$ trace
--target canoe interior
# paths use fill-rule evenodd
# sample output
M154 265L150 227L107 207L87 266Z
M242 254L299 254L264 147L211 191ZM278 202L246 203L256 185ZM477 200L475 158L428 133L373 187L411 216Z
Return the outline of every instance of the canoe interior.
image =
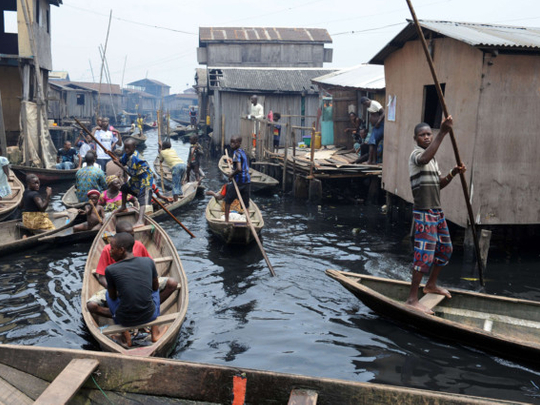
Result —
M61 181L75 180L75 176L78 169L64 170L55 169L37 168L30 167L21 165L11 165L12 169L24 184L26 175L31 174L35 174L39 178L41 185L48 184Z
M0 209L0 221L8 217L12 212L16 210L18 206L22 199L23 194L25 189L23 184L15 175L11 170L8 177L8 183L11 189L11 194L1 199L0 203L4 205L4 207Z
M25 403L13 394L10 399L17 404L32 403L73 359L91 359L99 361L98 367L92 378L88 378L86 382L69 403L115 404L126 403L153 404L178 404L189 405L230 404L232 400L233 379L235 375L244 374L247 381L245 404L288 404L291 392L299 388L317 392L317 405L355 405L359 404L398 405L474 405L520 404L515 402L450 393L439 392L396 386L288 374L234 367L151 358L140 358L116 354L77 350L49 348L3 344L0 348L0 381L27 397ZM7 396L8 390L3 388L3 395ZM99 386L106 394L99 391Z
M435 316L425 315L411 309L404 304L408 296L410 283L406 282L350 273L340 272L330 270L326 273L338 281L367 305L376 311L389 316L393 316L417 318L418 325L423 325L427 322L435 322L432 331L440 330L445 333L454 328L467 339L466 343L473 345L478 342L482 342L482 348L495 349L502 348L506 345L513 345L518 350L540 354L540 302L496 296L461 290L450 289L453 298L443 300L433 308ZM485 342L490 342L490 347L486 347Z
M251 181L251 189L253 192L265 190L266 189L270 189L279 185L279 181L270 176L251 168L249 170ZM219 169L223 174L228 175L230 172L229 166L226 160L226 156L222 156L218 164Z
M168 330L159 341L148 346L134 346L129 349L123 347L101 333L100 328L114 324L112 319L92 316L87 310L86 305L87 300L102 287L92 273L96 268L101 253L106 244L103 238L104 234L114 235L117 221L127 221L134 224L138 216L138 211L134 210L117 215L111 215L106 221L95 238L90 250L85 268L82 293L82 310L85 321L90 331L104 350L134 355L155 356L166 356L174 347L181 326L185 318L188 302L188 290L187 279L177 251L168 235L156 222L145 215L145 226L135 230L135 239L144 244L152 258L156 261L156 268L159 276L173 277L182 287L173 293L165 302L161 303L160 316L173 315L175 320L169 324ZM168 260L162 262L158 261L165 258Z
M0 253L11 253L31 247L39 243L39 238L52 235L74 225L74 220L78 214L73 210L66 210L61 213L57 212L49 212L49 216L56 229L44 232L35 232L27 229L22 226L22 220L16 220L6 221L0 223L0 232L3 240L0 249Z
M191 182L183 185L182 188L183 193L183 197L176 202L164 204L167 209L171 212L175 211L184 206L190 203L195 197L197 193L197 182ZM162 209L158 209L149 215L152 219L168 217L168 214ZM172 192L165 192L164 195L168 196L172 196Z
M254 237L250 228L247 222L235 222L231 220L227 224L223 218L224 212L221 203L214 198L211 198L207 206L205 215L208 224L211 231L227 243L236 244L247 244L253 241ZM250 199L250 204L249 211L250 219L258 235L264 226L264 220L260 211L256 204Z
M82 208L87 203L85 202L79 202L79 201L76 194L76 190L75 186L71 186L66 192L62 198L62 202L66 207L71 208Z

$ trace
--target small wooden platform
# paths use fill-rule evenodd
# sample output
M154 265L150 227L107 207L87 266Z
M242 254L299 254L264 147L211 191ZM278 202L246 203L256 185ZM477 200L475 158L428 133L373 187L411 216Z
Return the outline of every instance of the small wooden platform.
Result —
M447 298L443 295L439 294L426 293L419 301L421 303L426 307L430 309L432 309L436 306L445 298Z

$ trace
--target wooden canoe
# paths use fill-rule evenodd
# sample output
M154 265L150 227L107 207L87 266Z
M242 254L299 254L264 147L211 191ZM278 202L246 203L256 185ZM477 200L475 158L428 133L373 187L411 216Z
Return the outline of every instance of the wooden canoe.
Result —
M188 303L188 290L187 279L178 252L169 236L154 220L145 216L145 226L135 229L135 238L143 243L156 263L158 275L171 277L179 283L180 289L174 292L165 302L161 303L160 316L155 322L169 325L168 329L160 340L147 346L134 346L130 348L125 348L108 337L109 333L120 327L109 318L94 316L87 311L86 302L93 294L102 289L94 274L101 252L106 244L102 237L106 232L111 235L115 233L117 220L128 221L135 224L138 216L138 211L134 209L124 213L110 216L105 222L94 240L89 252L84 274L81 298L83 318L90 332L100 345L103 350L135 356L167 356L175 347L180 330L186 315Z
M12 171L9 171L8 182L12 192L10 195L5 197L0 200L0 204L4 204L4 207L0 208L0 221L4 220L12 214L16 210L20 203L25 189L23 183L16 177Z
M139 132L139 131L137 128L132 134L127 136L123 137L123 141L125 141L129 139L133 139L136 143L136 145L138 145L145 142L147 140L147 136L143 133Z
M211 198L207 206L205 214L209 229L226 243L231 244L248 244L254 240L254 236L247 222L237 222L231 221L227 224L222 217L224 214L221 203L214 198ZM260 211L256 204L250 199L249 213L251 221L258 235L264 226L264 220Z
M76 194L76 190L75 186L72 186L66 191L61 200L64 206L68 208L82 208L87 203L85 202L79 202L78 198Z
M171 212L175 211L184 206L190 203L195 197L197 193L197 182L190 182L182 185L183 196L175 202L165 204L165 207ZM154 219L167 217L168 215L163 209L160 209L148 215ZM172 196L172 195L169 191L168 193L164 193L165 195Z
M453 340L507 357L511 357L538 363L540 359L540 302L491 295L455 289L449 290L453 297L449 299L433 294L425 294L420 300L434 311L435 315L429 315L405 305L411 282L407 282L327 269L326 274L339 282L371 309L385 316L393 318L422 332L428 333L449 340Z
M18 405L37 403L65 404L72 397L69 403L106 405L125 403L156 404L188 403L194 405L229 404L233 402L233 379L240 375L245 376L246 386L245 397L240 401L236 397L234 403L269 405L280 404L352 405L363 404L392 405L525 405L518 402L380 384L304 376L220 365L214 365L156 358L144 358L108 353L78 350L2 344L0 348L0 377L3 397Z
M251 192L268 191L279 185L279 181L270 176L251 168L250 167L249 171L251 179ZM220 158L218 165L220 171L226 176L230 173L230 169L226 160L226 156L225 155Z
M75 181L75 175L78 169L65 170L55 169L37 168L21 165L11 165L11 167L21 181L25 182L25 177L29 174L35 174L39 178L41 185L64 181Z
M17 220L5 221L0 223L0 234L3 240L0 246L0 255L4 255L27 249L39 244L39 238L52 235L70 227L74 226L74 220L77 215L77 210L71 209L61 212L49 212L49 217L57 229L38 233L27 230L22 224L22 220Z

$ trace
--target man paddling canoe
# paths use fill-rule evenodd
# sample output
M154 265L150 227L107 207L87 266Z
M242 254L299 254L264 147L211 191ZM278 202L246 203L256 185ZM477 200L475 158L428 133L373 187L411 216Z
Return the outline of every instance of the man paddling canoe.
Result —
M457 165L445 176L441 176L435 155L445 136L449 133L454 121L450 115L442 123L439 133L434 137L430 126L425 123L421 123L416 126L414 132L414 139L417 145L411 154L409 160L409 171L414 202L413 207L413 216L415 231L413 272L410 293L406 303L414 308L432 315L433 311L422 304L418 299L418 289L423 276L431 271L430 276L424 288L424 293L439 294L451 298L450 293L446 289L436 286L438 275L441 270L449 261L453 250L450 236L440 201L440 190L448 185L456 174L465 172L466 168L464 164Z

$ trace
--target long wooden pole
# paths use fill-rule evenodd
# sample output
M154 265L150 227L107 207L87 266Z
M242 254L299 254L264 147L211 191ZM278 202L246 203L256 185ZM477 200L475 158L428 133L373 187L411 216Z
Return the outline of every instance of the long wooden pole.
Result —
M105 61L104 58L106 53L108 42L112 17L112 10L111 8L109 19L108 26L105 43L102 57L102 61L100 73L99 89L98 94L98 99L96 111L96 120L100 113L100 106L101 88L103 73Z
M103 149L113 160L119 163L119 161L115 154L109 150L96 139L93 135L78 119L74 117L74 119L79 126ZM173 219L193 238L196 236L188 230L157 198L152 197L153 201L157 203L160 207L162 209ZM129 175L129 172L121 165L123 171Z
M158 117L158 121L157 119L158 127L158 146L159 146L158 150L161 151L162 147L162 140L161 136L162 130L162 119L161 115L163 111L159 110L157 111ZM165 190L164 185L164 173L163 166L161 158L157 158L159 159L160 173L160 179L161 187L163 191Z
M268 258L260 240L256 231L252 223L250 218L249 211L246 207L244 202L242 198L236 181L235 182L234 178L231 179L236 191L238 199L240 202L245 214L247 222L250 227L252 233L268 266L272 276L277 276ZM230 170L232 171L232 168L229 159L228 151L225 150L228 165Z
M412 4L410 0L406 0L412 16L420 40L431 72L440 103L443 109L444 114L446 117L450 116L440 84L435 70L434 63L429 52L427 44ZM481 285L484 286L483 271L484 268L482 260L475 222L466 179L464 173L460 173L460 178L463 192L467 208L469 220L473 237L477 262L479 274L479 280ZM462 164L457 144L453 130L451 126L449 133L453 148L456 161L458 165Z

